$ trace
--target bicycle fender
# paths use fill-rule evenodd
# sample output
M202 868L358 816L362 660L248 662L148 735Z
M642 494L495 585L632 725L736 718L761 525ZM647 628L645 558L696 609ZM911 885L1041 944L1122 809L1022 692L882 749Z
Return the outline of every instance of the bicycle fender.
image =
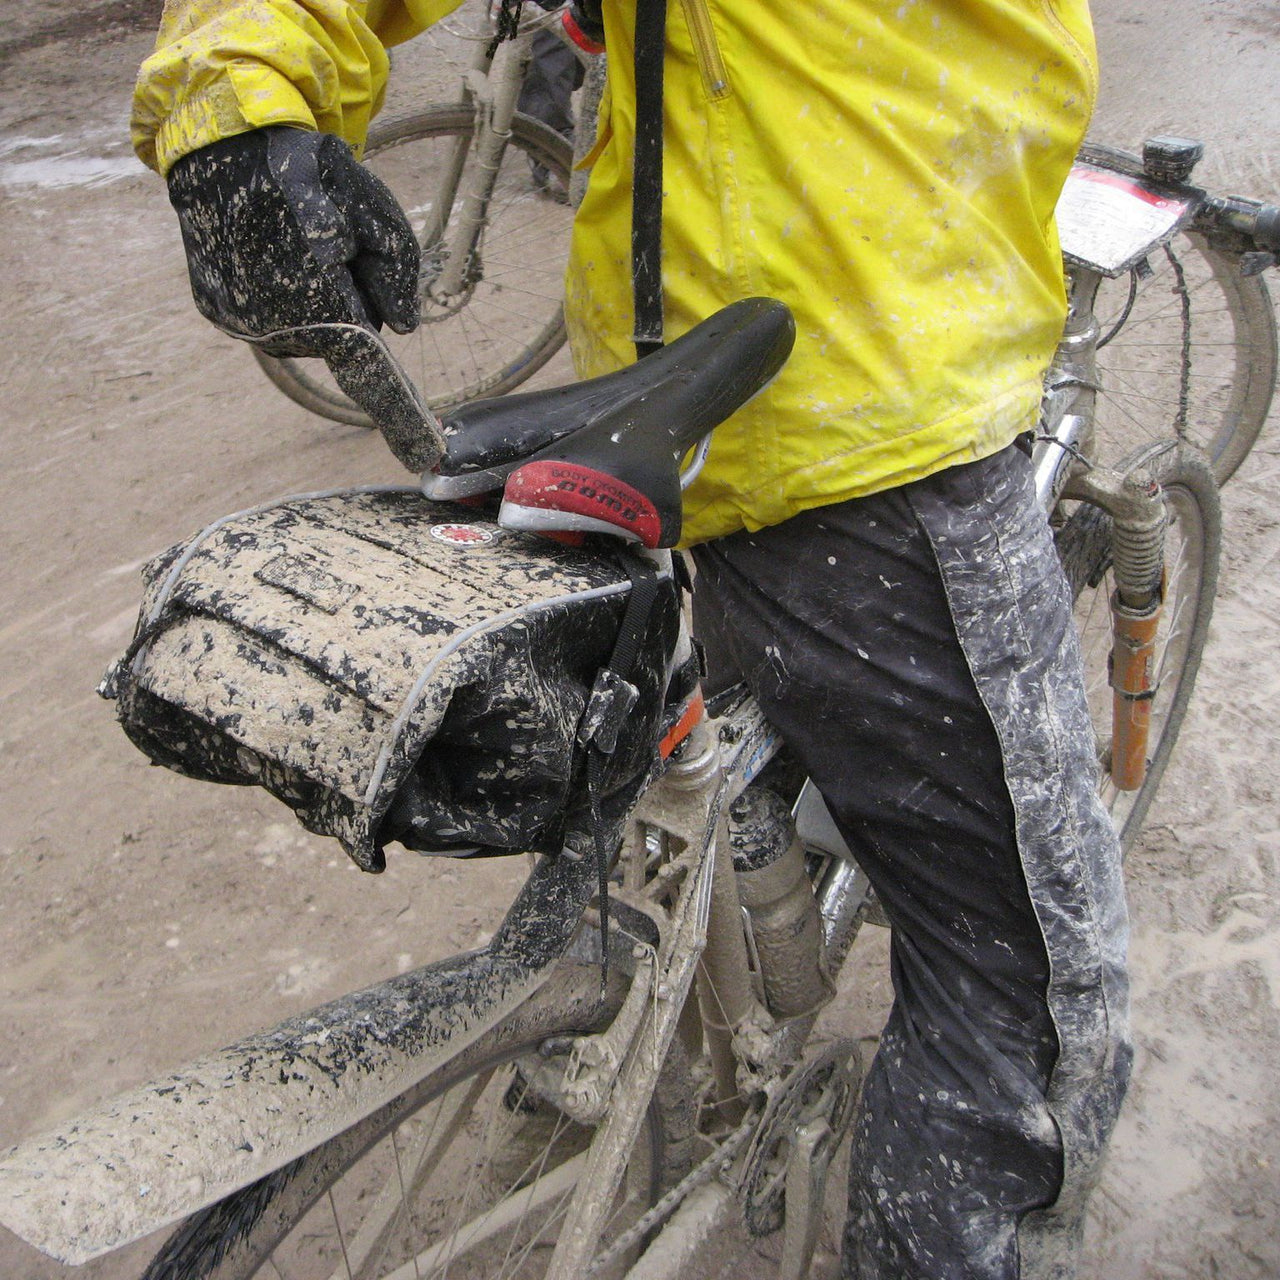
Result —
M397 977L312 1010L213 1054L12 1149L0 1158L0 1224L56 1260L76 1266L185 1218L288 1163L349 1128L480 1038L538 991L567 950L596 883L593 861L542 858L488 946Z

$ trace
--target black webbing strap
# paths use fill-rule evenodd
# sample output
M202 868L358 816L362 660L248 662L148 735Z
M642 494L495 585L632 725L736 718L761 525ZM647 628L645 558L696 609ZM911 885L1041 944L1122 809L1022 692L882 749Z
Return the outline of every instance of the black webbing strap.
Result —
M495 56L498 46L505 40L514 39L518 32L523 0L501 0L499 12L497 16L495 33L486 49L486 59L491 62Z
M656 569L644 559L627 557L623 562L632 584L610 660L597 676L595 692L627 684L642 644L659 586ZM601 988L603 993L608 974L609 893L608 886L611 854L602 807L602 787L605 766L616 742L617 718L609 734L594 733L587 743L587 765L588 791L597 871L601 943ZM634 700L618 710L625 717Z
M639 360L663 346L662 249L663 122L663 81L667 0L637 0L634 63L636 107L636 128L633 163L632 232L633 301L635 325L633 339Z

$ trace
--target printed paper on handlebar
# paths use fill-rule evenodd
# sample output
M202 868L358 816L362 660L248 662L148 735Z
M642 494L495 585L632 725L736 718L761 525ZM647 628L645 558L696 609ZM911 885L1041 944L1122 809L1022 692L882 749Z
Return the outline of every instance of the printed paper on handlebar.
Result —
M1138 178L1079 163L1071 171L1057 206L1056 215L1062 251L1068 260L1111 277L1122 274L1175 232L1192 212L1192 199L1175 197Z

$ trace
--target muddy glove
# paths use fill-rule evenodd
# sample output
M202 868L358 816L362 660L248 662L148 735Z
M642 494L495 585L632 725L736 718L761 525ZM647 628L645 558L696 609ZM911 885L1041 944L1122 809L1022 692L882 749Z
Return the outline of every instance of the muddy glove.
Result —
M178 214L195 302L202 314L228 333L253 342L272 356L317 356L325 359L342 389L377 422L396 457L412 470L423 471L436 461L443 447L438 425L378 335L384 323L400 334L413 330L419 318L417 287L420 252L411 228L389 189L355 159L344 142L333 135L274 125L224 139L181 158L168 173L170 200Z

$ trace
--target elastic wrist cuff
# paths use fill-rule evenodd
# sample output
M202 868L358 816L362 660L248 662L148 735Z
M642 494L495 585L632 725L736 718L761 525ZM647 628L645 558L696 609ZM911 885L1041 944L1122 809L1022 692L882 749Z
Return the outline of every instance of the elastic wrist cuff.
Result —
M286 125L315 130L317 124L302 96L294 87L264 68L256 68L247 76L242 69L230 68L227 79L218 81L180 104L158 130L155 139L156 167L165 176L174 163L183 156L219 140L268 125ZM272 94L263 96L253 110L246 112L244 104L254 99L246 93L265 77L272 77Z

